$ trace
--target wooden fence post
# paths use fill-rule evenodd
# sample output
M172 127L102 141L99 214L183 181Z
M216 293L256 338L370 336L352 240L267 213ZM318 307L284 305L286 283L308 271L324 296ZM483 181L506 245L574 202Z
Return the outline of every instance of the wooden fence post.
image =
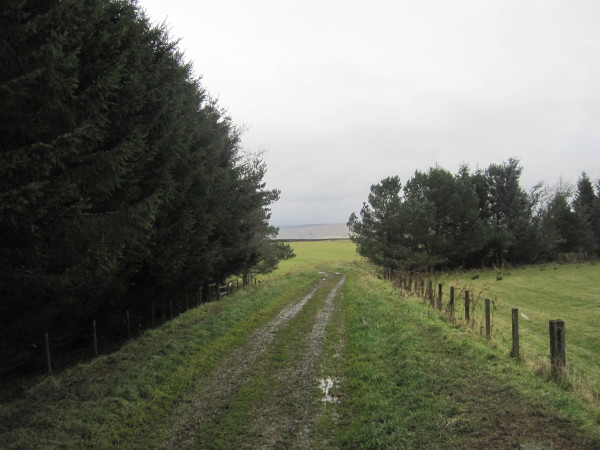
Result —
M565 334L564 321L559 319L549 321L550 339L551 360L552 372L553 377L557 378L563 375L566 367L566 357Z
M443 309L442 308L442 285L440 282L438 285L437 308L439 310Z
M465 291L465 319L467 322L470 321L470 293L469 291Z
M47 331L44 336L45 351L47 366L48 375L52 373L51 358L50 352L49 339L49 337Z
M433 281L431 280L429 280L428 285L428 295L430 304L433 308L434 305L433 292Z
M490 304L490 300L486 298L485 301L485 319L486 333L486 337L489 339L491 336L491 325Z
M94 353L96 357L98 354L97 335L96 321L94 319L93 322L93 343Z
M451 319L453 322L454 318L454 309L455 291L455 287L451 285L450 290L449 309L450 320Z
M519 317L517 308L512 308L512 347L511 356L514 358L520 358L519 339Z

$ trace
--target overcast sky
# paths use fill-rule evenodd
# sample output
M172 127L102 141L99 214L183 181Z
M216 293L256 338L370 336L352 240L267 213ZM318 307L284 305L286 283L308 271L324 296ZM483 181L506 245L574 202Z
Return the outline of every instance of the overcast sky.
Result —
M281 199L272 208L274 225L346 222L352 211L358 213L371 185L390 175L399 175L403 183L415 172L438 164L454 173L463 162L474 168L501 162L512 156L520 159L524 169L520 184L527 190L539 180L553 186L560 178L575 183L583 169L594 180L600 178L600 0L582 0L342 0L199 0L138 0L153 22L166 22L208 92L226 108L236 124L244 128L243 147L251 152L264 151L268 187L282 190Z

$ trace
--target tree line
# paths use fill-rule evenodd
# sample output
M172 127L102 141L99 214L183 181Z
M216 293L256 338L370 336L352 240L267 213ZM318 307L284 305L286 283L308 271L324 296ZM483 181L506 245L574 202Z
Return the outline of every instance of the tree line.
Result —
M550 189L540 183L527 192L519 184L522 168L517 158L510 158L505 162L473 171L465 164L454 174L438 165L425 172L417 170L403 187L399 176L391 176L372 186L369 195L360 212L360 217L353 212L348 221L352 239L356 244L361 255L386 268L416 270L481 267L495 265L545 262L567 255L578 258L591 258L600 255L600 179L594 184L586 174L582 173L575 188L561 183Z
M133 0L5 0L0 8L0 297L0 327L3 361L21 357L10 350L15 344L35 341L43 329L60 329L68 334L93 317L107 317L113 312L159 299L206 294L210 283L220 283L235 274L247 279L249 273L272 270L279 260L293 256L290 246L272 241L278 230L268 225L269 205L278 199L280 191L266 189L263 179L267 168L260 157L246 152L240 147L240 132L225 111L206 91L163 25L153 25Z

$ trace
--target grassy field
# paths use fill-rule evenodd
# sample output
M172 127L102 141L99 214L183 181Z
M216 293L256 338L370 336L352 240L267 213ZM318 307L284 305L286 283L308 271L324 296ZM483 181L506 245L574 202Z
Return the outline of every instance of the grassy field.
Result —
M446 275L438 280L444 284L446 292L454 285L459 291L457 306L458 316L464 318L463 291L468 290L478 298L474 313L475 320L474 327L478 332L483 325L483 298L492 299L493 343L509 352L511 345L511 308L519 308L520 353L523 360L531 370L543 376L549 375L549 320L560 319L565 320L568 377L565 381L580 397L585 399L600 418L600 336L597 331L600 320L600 265L595 264L534 266L505 270L490 270Z
M361 259L360 255L357 253L355 244L348 240L324 240L322 241L306 241L292 242L291 245L294 250L296 257L290 260L284 261L280 264L280 268L277 275L284 273L291 270L304 270L308 267L330 266L332 264L337 264L352 261L357 261Z
M312 448L517 448L524 445L558 448L600 448L600 416L593 405L599 376L597 340L592 329L598 318L597 266L566 266L520 269L502 273L490 272L445 275L440 281L476 291L495 300L494 323L495 334L491 343L477 334L481 312L476 311L476 327L447 322L421 301L403 295L388 282L376 277L376 270L358 256L350 241L292 242L297 258L283 262L275 273L261 279L261 283L214 303L205 304L128 343L118 351L45 378L26 388L21 398L0 404L0 448L163 448L174 428L185 429L186 408L194 404L207 386L217 386L230 361L279 313L313 291L314 297L276 332L264 334L272 340L244 371L229 380L233 387L214 401L221 406L210 414L218 414L196 426L192 448L253 448L275 442L278 447L292 447L300 441ZM544 321L558 313L566 322L570 379L561 385L547 380L542 367L547 330ZM526 316L522 341L526 364L508 357L510 307L516 301ZM326 322L323 318L329 291L344 275L347 279ZM335 380L329 394L337 401L323 402L318 380ZM273 437L272 427L286 425ZM295 416L297 407L303 411L304 416Z

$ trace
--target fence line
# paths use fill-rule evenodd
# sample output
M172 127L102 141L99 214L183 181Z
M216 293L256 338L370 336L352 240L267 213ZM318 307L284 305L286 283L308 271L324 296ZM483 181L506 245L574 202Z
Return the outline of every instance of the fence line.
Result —
M190 302L188 296L183 299L177 299L177 305L170 297L167 305L165 300L151 303L145 307L138 307L133 311L129 309L122 312L116 312L112 319L107 316L108 320L105 324L94 319L86 325L81 325L69 334L61 333L54 330L45 330L42 336L42 343L28 343L23 347L23 351L34 349L33 354L38 355L31 358L23 358L12 361L12 367L9 361L4 360L0 377L4 380L11 378L33 375L44 371L49 374L82 360L97 356L101 353L109 353L127 341L141 334L144 330L156 328L177 316L188 310L232 294L248 285L258 286L258 281L255 276L250 275L246 283L241 283L237 280L222 285L210 284L205 303L199 294L196 302ZM19 349L11 349L16 356L22 351ZM38 347L42 349L42 355L35 351ZM123 318L116 320L117 315ZM101 347L105 352L98 351ZM5 352L9 349L1 349ZM88 331L84 330L89 326Z
M446 315L451 322L455 322L455 287L451 285L449 298L446 309L443 309L443 285L439 282L437 296L434 300L433 287L434 281L424 274L399 271L391 274L386 274L395 286L415 296L420 297L425 304L429 303L430 308L436 309ZM566 351L564 321L558 319L549 321L550 354L551 374L553 378L560 379L566 375ZM510 356L518 359L523 358L520 351L518 309L512 308L512 346ZM464 290L464 319L466 324L471 324L472 329L475 325L475 319L474 315L477 299L472 298L470 291ZM488 340L492 339L493 318L492 313L492 303L489 298L484 298L484 307L485 335ZM479 334L484 334L482 328ZM414 277L414 285L412 281Z

